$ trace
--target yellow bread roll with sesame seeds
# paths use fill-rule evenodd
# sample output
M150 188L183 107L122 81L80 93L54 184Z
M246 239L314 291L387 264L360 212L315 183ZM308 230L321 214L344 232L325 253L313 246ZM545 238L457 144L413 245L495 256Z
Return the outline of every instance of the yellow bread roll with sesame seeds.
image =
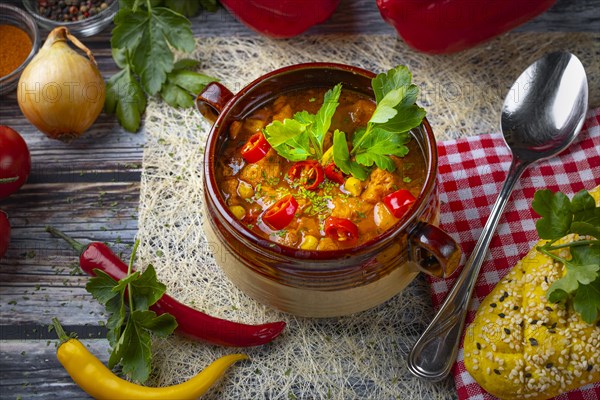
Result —
M473 322L466 330L464 344L464 361L466 369L481 386L492 395L504 400L519 400L523 399L544 400L594 382L600 382L600 319L593 324L587 324L569 305L549 303L546 297L546 291L553 282L564 275L564 267L547 256L537 251L536 247L544 244L543 239L504 277L480 305ZM578 235L569 235L555 243L560 244L578 240ZM589 192L600 205L600 186ZM563 249L561 256L570 258L568 249Z

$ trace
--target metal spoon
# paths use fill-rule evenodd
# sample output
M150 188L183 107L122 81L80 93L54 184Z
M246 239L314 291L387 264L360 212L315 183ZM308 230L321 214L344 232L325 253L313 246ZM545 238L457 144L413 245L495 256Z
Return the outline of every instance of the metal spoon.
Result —
M447 376L455 360L469 302L479 271L500 218L515 185L526 168L537 162L557 155L571 144L581 130L588 106L588 85L585 71L578 58L567 52L555 52L547 55L530 65L519 77L512 87L504 102L501 119L501 125L505 141L513 155L508 175L474 250L436 316L414 346L408 357L408 366L411 372L418 377L433 381L439 381Z

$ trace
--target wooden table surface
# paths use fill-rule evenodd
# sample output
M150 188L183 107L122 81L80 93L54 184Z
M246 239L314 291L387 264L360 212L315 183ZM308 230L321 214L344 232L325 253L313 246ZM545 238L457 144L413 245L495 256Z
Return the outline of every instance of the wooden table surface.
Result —
M72 381L56 359L55 350L55 334L47 329L52 317L58 316L67 330L76 332L97 356L106 362L108 348L101 322L105 319L100 306L85 290L86 276L81 275L76 268L77 256L62 241L52 238L43 228L52 225L83 241L97 240L106 242L127 256L136 233L141 167L144 142L144 129L134 135L121 129L113 116L102 114L90 130L79 140L66 144L46 138L23 117L17 105L16 93L0 97L0 124L11 126L23 135L31 151L32 171L27 184L9 198L0 201L0 207L9 214L12 230L10 250L0 263L0 399L66 399L89 398ZM600 30L600 0L559 0L552 9L517 30L531 32L596 32ZM335 14L325 23L312 28L307 34L339 33L395 33L392 27L383 22L373 0L342 0ZM192 19L194 33L198 37L206 36L255 35L221 8L216 14L204 13ZM97 35L83 40L94 53L102 73L106 79L115 72L109 45L110 27Z

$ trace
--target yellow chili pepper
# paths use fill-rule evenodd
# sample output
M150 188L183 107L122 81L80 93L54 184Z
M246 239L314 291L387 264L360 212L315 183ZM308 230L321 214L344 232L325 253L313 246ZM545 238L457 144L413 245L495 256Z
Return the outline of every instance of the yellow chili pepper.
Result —
M154 388L134 384L118 377L99 360L77 339L71 338L60 344L57 350L57 358L72 378L83 390L96 399L114 400L118 399L137 400L178 400L195 399L202 395L222 376L229 366L238 361L249 358L244 354L233 354L224 356L216 360L194 377L183 383L171 386ZM58 334L61 340L68 339L57 320L53 319Z

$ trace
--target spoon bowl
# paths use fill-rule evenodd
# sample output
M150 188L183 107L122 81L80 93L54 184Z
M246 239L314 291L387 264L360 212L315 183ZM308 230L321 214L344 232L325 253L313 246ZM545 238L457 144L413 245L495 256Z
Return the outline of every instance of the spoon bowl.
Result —
M559 154L575 140L584 123L588 101L588 87L586 73L577 57L567 52L549 53L528 67L515 82L505 100L502 111L501 124L505 142L512 152L512 161L505 181L477 243L453 287L435 317L409 353L408 362L409 370L418 377L434 381L442 380L448 375L455 360L469 302L477 277L500 218L516 183L526 168L535 163Z
M588 86L584 67L576 57L567 52L556 52L547 55L534 63L522 73L513 85L504 102L501 118L501 126L504 139L514 156L523 161L535 162L554 156L568 147L576 137L584 122L588 101ZM554 81L557 84L547 84Z

